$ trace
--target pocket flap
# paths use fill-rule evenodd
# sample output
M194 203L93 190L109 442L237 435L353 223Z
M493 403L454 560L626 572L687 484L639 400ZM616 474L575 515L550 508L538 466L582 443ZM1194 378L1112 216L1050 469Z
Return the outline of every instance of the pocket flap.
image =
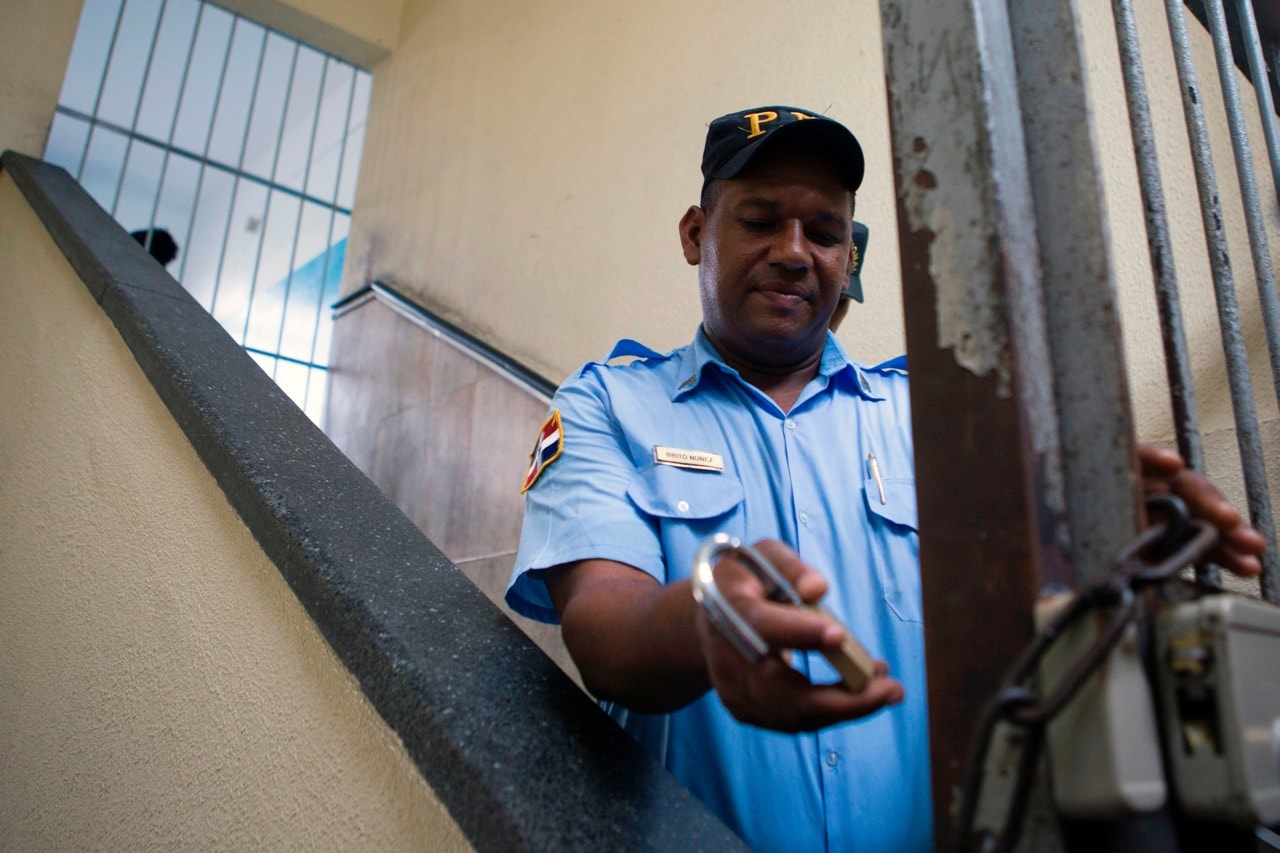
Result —
M870 511L895 524L917 530L918 524L915 481L902 479L885 479L879 484L874 477L867 476L864 483L864 494ZM883 502L880 494L883 487Z
M710 518L727 513L742 502L744 497L742 483L734 476L724 472L700 471L665 465L652 464L636 473L628 487L627 496L645 513L658 517L695 519Z

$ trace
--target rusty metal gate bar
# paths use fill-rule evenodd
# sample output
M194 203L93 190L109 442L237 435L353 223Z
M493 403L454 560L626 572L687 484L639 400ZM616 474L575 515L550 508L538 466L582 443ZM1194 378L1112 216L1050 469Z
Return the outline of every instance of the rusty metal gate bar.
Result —
M1133 486L1135 459L1131 410L1111 261L1100 165L1092 134L1092 117L1085 86L1086 74L1081 34L1073 0L1007 0L1015 59L1039 247L1046 320L1049 339L1068 520L1061 547L1068 552L1077 585L1095 579L1139 528L1141 508Z
M1280 603L1280 559L1278 555L1264 462L1264 454L1228 251L1218 190L1200 92L1181 0L1165 0L1166 9L1200 203L1203 226L1208 246L1221 335L1251 522L1266 539L1268 547L1263 556L1262 594L1267 600Z
M1096 153L1092 142L1080 38L1073 0L881 0L908 349L910 354L929 682L934 803L939 847L949 848L963 765L982 704L996 691L1006 668L1031 635L1031 602L1048 585L1074 586L1096 574L1140 526L1130 416ZM1178 315L1166 227L1156 216L1153 255L1167 318ZM1231 283L1224 247L1213 246L1215 280L1228 350L1234 308L1223 301L1221 267ZM1171 371L1189 391L1189 371L1179 323L1173 323ZM1187 393L1180 416L1180 443L1199 449L1193 402ZM1140 103L1135 120L1135 146L1151 146L1150 124ZM1262 463L1261 443L1246 447L1247 422L1239 425L1245 466ZM1253 522L1272 540L1269 508L1260 514L1250 493ZM1141 89L1141 70L1126 63L1126 84ZM1131 13L1119 26L1122 46L1133 30ZM1142 177L1159 194L1159 176L1152 170ZM1196 152L1199 181L1208 143ZM1184 99L1190 91L1178 56Z
M1109 512L1113 519L1082 548L1081 573L1136 525L1126 388L1118 353L1097 174L1087 128L1082 68L1069 0L1046 11L1043 4L982 0L948 0L925 4L902 0L881 0L912 390L929 681L934 800L939 847L954 845L947 817L954 814L963 761L982 705L994 694L1009 663L1031 636L1031 604L1045 583L1075 584L1069 557L1073 525ZM1055 105L1024 124L1014 41L1024 41L1025 95ZM1046 310L1062 325L1055 369ZM1043 294L1042 278L1060 276L1064 290ZM1078 54L1063 64L1063 25ZM1093 499L1069 505L1066 496L1072 488ZM1032 61L1027 52L1042 51L1053 63ZM1086 420L1099 417L1105 425L1086 429ZM1102 434L1100 453L1087 436ZM1055 374L1065 389L1055 400ZM1077 271L1082 256L1097 261ZM1079 377L1062 378L1062 370L1081 372ZM1060 428L1068 451L1059 450Z
M1255 90L1272 176L1273 186L1280 201L1280 130L1275 112L1267 68L1263 55L1261 40L1251 0L1236 0L1236 7L1240 23L1241 34Z
M1261 200L1256 185L1252 152L1246 125L1222 0L1204 0L1206 14L1209 20L1218 72L1229 128L1237 176L1241 194L1260 306L1265 328L1274 390L1280 403L1280 310ZM1266 85L1265 77L1255 89L1262 90Z
M1194 392L1193 376L1183 320L1174 259L1143 66L1132 0L1111 0L1136 163L1143 202L1145 224L1169 387L1177 448L1190 467L1203 472L1205 463ZM1207 563L1196 567L1197 580L1216 586L1220 581L1217 567Z

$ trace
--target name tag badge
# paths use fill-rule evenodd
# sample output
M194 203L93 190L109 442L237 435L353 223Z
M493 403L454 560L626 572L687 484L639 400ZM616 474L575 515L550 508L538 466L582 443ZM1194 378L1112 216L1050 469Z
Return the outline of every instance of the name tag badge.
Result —
M682 449L660 446L654 446L654 457L655 463L696 470L722 472L724 468L723 458L720 454L694 450Z

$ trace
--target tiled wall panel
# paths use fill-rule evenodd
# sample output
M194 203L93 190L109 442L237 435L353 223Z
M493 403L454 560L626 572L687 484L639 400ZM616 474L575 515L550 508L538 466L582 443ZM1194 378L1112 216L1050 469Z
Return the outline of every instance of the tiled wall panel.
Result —
M460 569L576 680L578 675L560 641L558 629L518 617L502 605L502 595L514 561L523 510L520 488L534 439L547 411L546 403L444 342L375 298L335 320L325 430L337 445Z

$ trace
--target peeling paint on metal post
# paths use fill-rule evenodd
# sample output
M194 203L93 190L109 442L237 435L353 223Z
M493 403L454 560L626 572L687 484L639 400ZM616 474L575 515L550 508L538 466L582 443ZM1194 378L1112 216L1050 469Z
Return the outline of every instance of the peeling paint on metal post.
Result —
M897 200L918 482L935 813L939 848L952 848L951 828L964 761L982 705L994 694L1006 669L1031 636L1031 606L1042 582L1071 582L1064 551L1064 509L1049 347L1040 289L1039 254L1008 17L1004 0L881 0Z
M1096 578L1135 534L1141 522L1130 402L1112 269L1100 165L1092 132L1092 113L1087 94L1082 40L1073 0L1008 0L1023 113L1023 125L1040 250L1046 322L1051 347L1058 433L1061 446L1069 532L1066 541L1077 585Z

